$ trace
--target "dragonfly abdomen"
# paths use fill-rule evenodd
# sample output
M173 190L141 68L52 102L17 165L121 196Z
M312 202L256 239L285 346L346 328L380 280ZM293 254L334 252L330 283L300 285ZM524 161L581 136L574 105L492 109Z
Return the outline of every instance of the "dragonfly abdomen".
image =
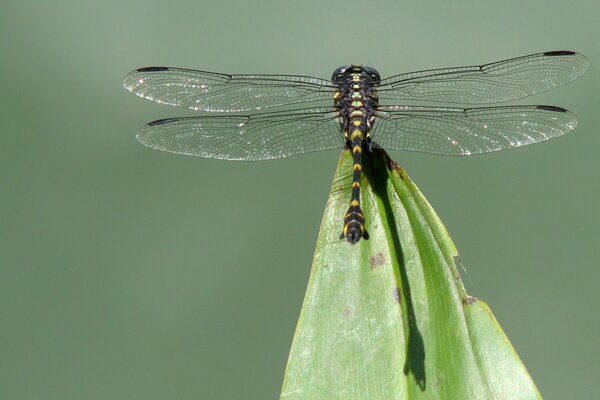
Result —
M369 235L365 227L365 219L364 214L361 208L360 191L360 184L363 165L362 162L362 155L363 149L368 148L367 143L369 139L371 119L368 110L367 101L362 93L355 91L350 94L349 105L343 113L345 117L342 125L345 129L344 133L348 146L352 152L353 156L353 165L352 194L349 208L344 218L344 226L341 238L345 238L352 244L356 243L362 238L368 239Z
M345 238L352 244L357 243L363 237L367 240L369 236L365 227L365 220L360 201L360 185L362 169L362 158L363 144L367 137L368 127L364 118L356 119L350 118L350 127L347 133L347 137L353 156L353 167L352 192L350 206L344 218L344 226L341 238Z

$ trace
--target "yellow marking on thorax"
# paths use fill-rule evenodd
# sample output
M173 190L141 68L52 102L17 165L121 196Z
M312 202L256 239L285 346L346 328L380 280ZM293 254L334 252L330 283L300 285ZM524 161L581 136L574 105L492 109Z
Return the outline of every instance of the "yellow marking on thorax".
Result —
M362 125L362 122L359 120L354 120L353 122L352 120L352 125L357 127ZM353 117L356 115L350 115Z
M362 139L363 138L362 133L360 130L356 130L354 131L353 131L350 137L351 137L351 140L354 140L356 138Z
M341 92L340 91L336 91L335 93L334 91L333 99L335 100L339 98L341 94Z
M360 93L360 92L355 91L355 92L352 93L351 98L360 98L362 97Z

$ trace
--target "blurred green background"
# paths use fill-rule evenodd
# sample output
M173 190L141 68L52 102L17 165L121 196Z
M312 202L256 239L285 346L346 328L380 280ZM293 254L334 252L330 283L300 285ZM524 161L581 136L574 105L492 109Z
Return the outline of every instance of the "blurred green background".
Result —
M129 94L121 85L122 76L138 66L167 65L224 72L302 74L327 77L342 63L363 63L376 67L383 76L414 70L483 63L542 51L568 49L584 53L593 65L580 81L519 103L560 105L573 111L581 122L575 133L553 141L517 150L464 159L395 152L391 155L407 169L442 218L460 250L468 275L464 279L470 294L486 299L546 399L591 399L597 397L599 320L599 185L600 63L600 4L596 1L454 1L448 2L356 1L160 1L5 1L0 2L1 105L0 166L1 197L0 220L0 399L277 399L288 353L307 281L319 224L338 156L335 151L259 163L240 163L198 159L150 150L134 140L138 127L154 119L193 114L185 110L157 105Z

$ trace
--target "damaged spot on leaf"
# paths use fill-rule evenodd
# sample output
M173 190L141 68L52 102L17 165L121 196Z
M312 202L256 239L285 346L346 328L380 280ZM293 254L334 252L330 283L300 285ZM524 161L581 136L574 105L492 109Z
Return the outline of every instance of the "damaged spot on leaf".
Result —
M373 270L381 266L385 263L385 258L384 254L380 252L380 253L374 255L370 257L370 266L371 270Z
M467 295L466 297L461 300L463 305L471 305L474 303L478 301L479 300L475 297L474 297Z
M395 161L391 159L388 159L389 163L389 168L394 171L398 173L399 178L404 181L409 180L408 176L405 170Z
M398 304L400 304L401 298L401 293L399 288L395 288L393 291L393 296L395 300Z

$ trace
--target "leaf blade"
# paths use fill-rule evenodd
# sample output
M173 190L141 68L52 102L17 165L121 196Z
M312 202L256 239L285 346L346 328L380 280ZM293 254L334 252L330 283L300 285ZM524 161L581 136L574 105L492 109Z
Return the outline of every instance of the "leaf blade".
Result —
M479 399L508 398L537 399L541 396L486 305L466 295L456 267L458 253L445 228L425 198L403 170L389 159L385 152L375 149L366 165L362 183L362 205L371 238L353 246L338 240L350 185L351 157L348 151L342 152L324 215L307 290L286 370L281 399ZM518 387L519 391L511 394L511 387ZM502 371L495 371L496 366L502 366Z

